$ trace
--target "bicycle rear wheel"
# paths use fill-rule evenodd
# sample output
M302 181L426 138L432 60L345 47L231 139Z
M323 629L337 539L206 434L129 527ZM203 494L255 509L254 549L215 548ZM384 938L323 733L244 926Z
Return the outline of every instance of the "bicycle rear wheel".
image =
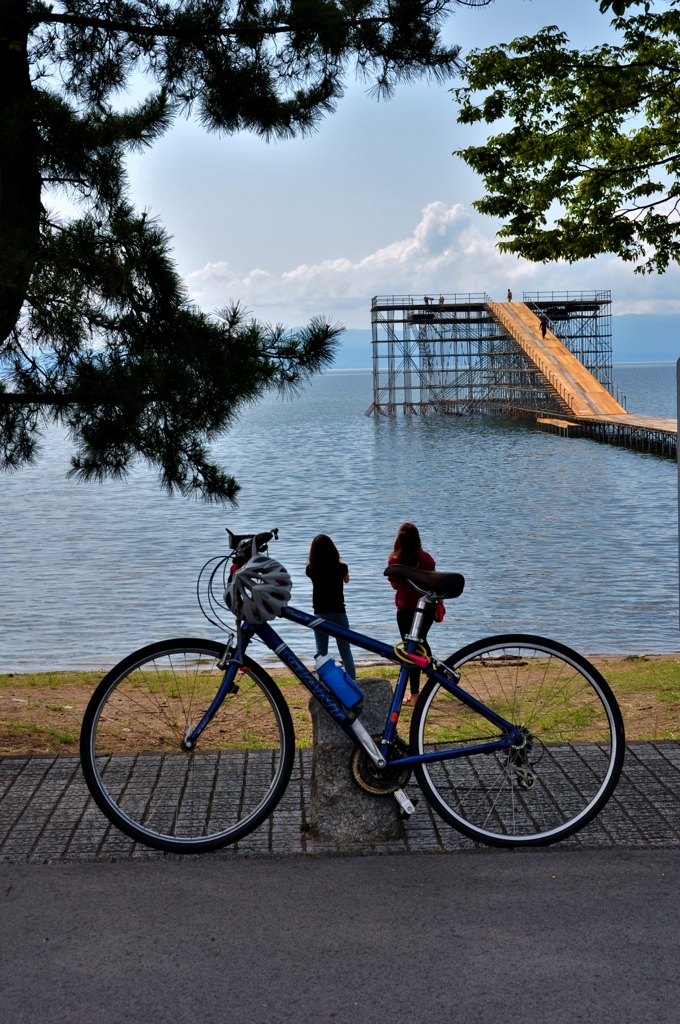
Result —
M181 748L188 729L196 725L214 698L225 672L217 667L225 646L206 640L183 639L153 644L129 656L107 674L89 701L81 731L81 759L86 782L96 803L113 824L137 841L162 850L183 853L198 853L233 843L255 829L274 809L288 784L293 764L295 742L291 714L276 684L261 667L246 657L237 678L238 692L228 695L191 752Z
M529 635L511 634L481 640L452 655L445 663L461 675L459 687L505 719L523 728L525 745L487 754L476 754L415 766L416 777L429 803L445 821L473 840L496 846L533 846L550 844L571 835L594 817L608 800L620 776L624 755L624 729L621 714L611 690L599 672L579 654L558 643ZM448 750L501 739L502 731L462 703L432 678L425 686L413 714L410 737L412 753Z

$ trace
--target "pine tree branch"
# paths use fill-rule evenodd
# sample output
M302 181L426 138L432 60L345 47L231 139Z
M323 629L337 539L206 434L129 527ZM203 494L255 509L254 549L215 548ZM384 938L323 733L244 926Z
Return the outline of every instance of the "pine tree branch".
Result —
M37 405L55 407L78 406L107 406L116 407L125 404L125 398L117 398L113 395L61 394L46 392L0 392L0 406L28 406ZM153 394L144 395L146 401L151 402L158 401L160 396Z
M296 30L293 26L286 24L239 26L231 25L214 28L183 28L160 24L152 25L144 25L134 22L125 22L99 18L53 13L41 15L38 22L71 25L78 28L100 28L106 31L117 32L124 32L132 36L137 35L153 37L157 36L182 39L188 39L230 36L239 37L256 36L263 37L289 33ZM391 23L392 17L375 17L342 19L339 23L344 28L357 28L372 25L383 25Z
M25 19L25 0L0 0L0 340L4 339L16 323L26 292L33 268L39 243L40 201L40 178L38 166L38 135L34 120L35 111L27 50L28 26Z
M250 405L272 390L292 392L332 363L341 328L317 317L296 332L257 322L237 303L210 316L191 304L171 258L167 234L146 214L136 214L127 197L126 155L142 151L167 130L178 115L191 113L209 131L232 133L249 130L265 138L288 138L309 133L340 99L350 63L377 95L389 95L396 84L426 76L441 82L459 68L460 47L442 43L441 24L455 5L483 6L491 0L60 0L53 11L48 0L0 0L0 469L15 469L36 459L43 431L54 423L67 430L75 449L71 474L82 481L125 476L140 459L155 469L165 489L214 501L234 501L239 484L211 459L210 447ZM41 187L62 187L78 204L79 215L62 219L41 208ZM154 82L151 97L131 110L120 112L117 99L137 74Z

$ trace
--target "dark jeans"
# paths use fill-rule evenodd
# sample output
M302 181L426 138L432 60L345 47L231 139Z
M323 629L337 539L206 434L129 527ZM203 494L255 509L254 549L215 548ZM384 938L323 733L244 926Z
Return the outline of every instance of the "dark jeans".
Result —
M397 611L397 624L403 640L410 631L415 609L401 609ZM425 647L429 656L431 655L431 651L426 639L429 630L434 620L434 610L428 610L424 614L421 630L421 642ZM419 692L420 684L420 669L414 668L409 670L408 675L411 693L415 694Z
M356 672L351 647L346 641L340 639L336 639L338 649L345 670L352 679L356 679ZM330 623L349 629L349 623L346 613L317 613ZM324 656L328 653L329 635L318 630L314 630L317 650L317 654Z

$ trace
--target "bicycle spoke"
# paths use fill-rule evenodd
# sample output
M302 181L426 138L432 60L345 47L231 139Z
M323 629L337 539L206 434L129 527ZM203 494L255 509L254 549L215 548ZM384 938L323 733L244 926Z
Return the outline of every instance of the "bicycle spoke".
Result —
M290 774L294 753L294 734L285 703L274 686L250 669L239 674L239 688L223 701L190 752L183 749L184 738L198 707L209 707L225 675L214 670L219 656L207 647L173 646L172 642L158 646L120 672L113 671L93 699L91 737L83 749L94 754L90 766L84 762L88 784L100 797L99 802L115 823L139 840L165 848L191 848L206 842L221 845L257 826L269 804L275 806Z
M453 656L448 663L460 674L460 687L498 715L512 722L520 731L515 746L490 754L472 752L461 758L421 765L415 773L436 810L451 824L481 841L510 845L526 842L549 842L585 822L608 797L620 769L623 752L622 734L612 732L615 701L592 666L581 667L577 655L567 657L547 640L533 646L530 637L515 642L481 643L462 661ZM447 750L466 747L482 740L481 716L432 681L420 711L415 711L412 728L412 741L420 751ZM583 767L576 770L572 761L577 756ZM573 779L584 775L584 781L576 788Z

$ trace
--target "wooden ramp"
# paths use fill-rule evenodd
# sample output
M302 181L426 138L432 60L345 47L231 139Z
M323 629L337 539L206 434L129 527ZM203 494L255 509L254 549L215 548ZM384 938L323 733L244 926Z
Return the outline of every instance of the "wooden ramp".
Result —
M555 392L563 407L565 419L563 429L569 426L580 426L579 433L606 438L646 440L652 448L675 448L677 443L677 419L629 414L606 389L550 330L542 337L539 317L523 302L489 302L488 307L495 319L516 342ZM557 427L558 421L550 423L546 420L544 425Z
M626 411L606 389L549 329L543 339L541 334L539 317L523 302L512 302L500 303L490 302L489 307L495 318L520 346L529 358L557 390L574 418L595 416L626 415Z

